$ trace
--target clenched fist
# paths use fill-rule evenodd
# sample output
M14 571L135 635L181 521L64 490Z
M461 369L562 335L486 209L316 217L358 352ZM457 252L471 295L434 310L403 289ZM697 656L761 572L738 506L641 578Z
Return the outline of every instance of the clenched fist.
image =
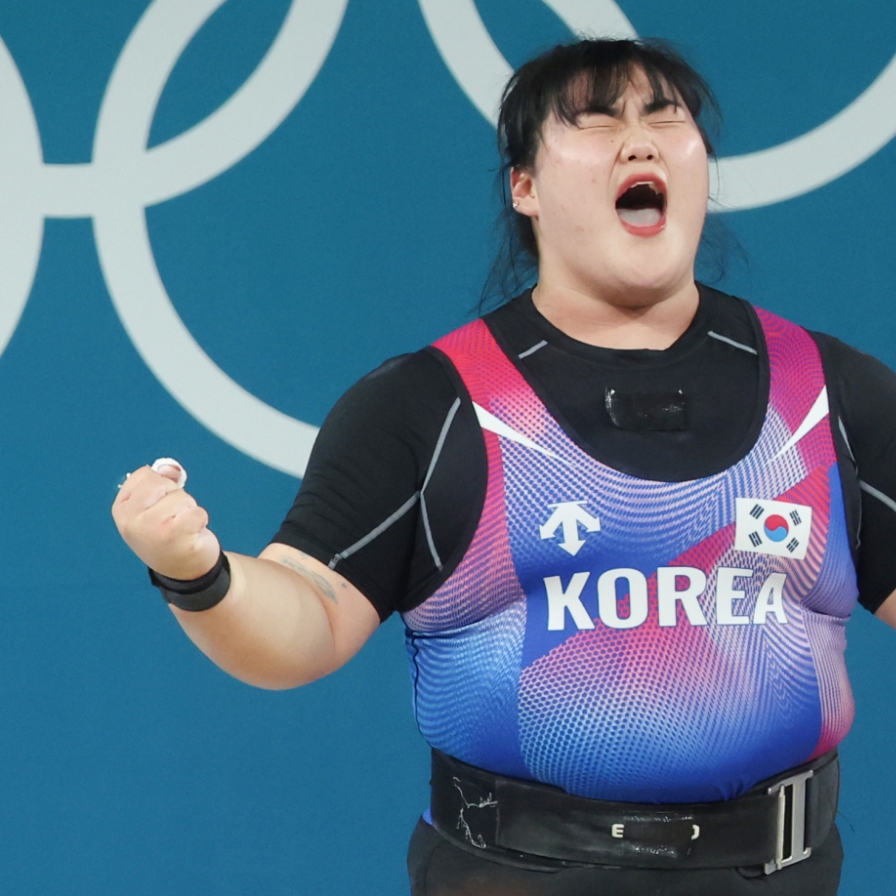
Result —
M181 485L185 478L184 470L176 461L164 459L151 467L145 465L130 475L120 489L112 508L112 515L121 536L138 557L148 566L160 574L176 579L189 580L198 578L212 569L221 553L217 537L208 529L209 515Z

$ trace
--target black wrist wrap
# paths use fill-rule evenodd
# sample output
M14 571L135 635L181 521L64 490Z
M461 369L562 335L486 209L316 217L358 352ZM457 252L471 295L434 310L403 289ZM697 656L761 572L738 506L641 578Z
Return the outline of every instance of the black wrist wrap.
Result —
M209 609L218 604L226 596L231 580L229 560L222 551L214 567L207 573L195 580L178 580L160 574L151 569L148 570L151 583L159 589L166 602L185 611L197 612Z

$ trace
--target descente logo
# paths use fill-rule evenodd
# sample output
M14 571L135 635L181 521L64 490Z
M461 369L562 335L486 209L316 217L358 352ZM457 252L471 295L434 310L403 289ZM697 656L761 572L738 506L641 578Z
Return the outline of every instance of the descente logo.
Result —
M595 629L597 618L605 626L615 629L633 629L645 624L649 614L649 589L646 575L631 567L606 570L596 580L596 605L586 591L592 572L576 572L565 586L560 576L545 577L544 582L548 604L548 631L564 631L569 620L577 630ZM748 598L745 587L755 572L748 568L718 567L712 601L712 622L717 625L764 625L770 616L780 623L787 623L783 602L787 574L777 572L769 574L762 583L754 602ZM709 622L698 599L707 589L707 576L703 570L691 567L658 567L656 574L656 601L659 627L675 627L679 620L679 606L688 624L705 627ZM628 595L628 613L620 616L620 596Z

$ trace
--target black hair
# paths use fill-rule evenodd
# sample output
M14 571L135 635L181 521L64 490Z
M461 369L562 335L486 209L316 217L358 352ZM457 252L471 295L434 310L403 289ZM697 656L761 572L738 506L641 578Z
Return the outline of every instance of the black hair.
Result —
M507 176L513 168L526 169L534 164L545 122L551 116L572 125L583 112L609 110L624 92L635 69L643 71L653 92L653 99L683 103L695 121L710 157L715 155L705 120L716 133L721 116L718 104L709 85L669 43L658 39L585 39L553 47L520 67L511 77L502 94L497 128L498 146L502 162L499 174L503 207L498 222L504 240L485 285L480 306L501 303L531 283L536 274L538 254L531 218L515 213L507 199Z

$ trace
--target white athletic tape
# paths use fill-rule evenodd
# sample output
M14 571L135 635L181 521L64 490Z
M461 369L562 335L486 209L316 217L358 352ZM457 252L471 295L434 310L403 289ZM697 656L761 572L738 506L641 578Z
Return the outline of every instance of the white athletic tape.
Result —
M161 472L161 468L166 466L175 468L180 471L177 483L177 488L183 488L187 480L187 473L181 464L172 458L163 457L158 459L151 465L151 469L156 472Z

